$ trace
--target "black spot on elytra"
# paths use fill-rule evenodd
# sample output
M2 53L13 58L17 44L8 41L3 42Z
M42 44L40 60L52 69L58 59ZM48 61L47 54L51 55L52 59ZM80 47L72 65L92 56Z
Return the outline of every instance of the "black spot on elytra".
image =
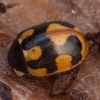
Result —
M81 59L81 53L80 55L82 47L80 42L76 36L71 36L67 38L69 39L67 39L65 44L62 46L58 46L53 43L50 39L44 36L45 40L44 38L44 41L39 42L38 40L37 46L40 46L42 50L42 54L40 58L36 60L32 60L28 62L27 63L28 66L33 69L37 69L46 68L47 70L48 75L50 73L52 73L57 70L57 65L56 67L55 59L60 55L68 55L72 56L72 62L71 60L72 65L74 65L78 63Z
M81 59L82 57L81 53L82 47L82 45L80 41L77 37L72 35L73 36L69 36L67 40L68 41L72 43L74 48L71 53L70 55L72 56L72 62L71 60L72 65L74 65L78 63Z
M63 26L65 26L71 28L75 28L75 26L69 23L61 21L51 21L53 22L49 22L43 23L39 25L29 28L30 29L34 29L34 34L33 34L22 41L21 45L22 47L22 49L27 50L31 48L37 43L38 39L41 39L43 34L44 36L46 32L46 30L49 26L49 25L54 23L59 24ZM26 31L26 30L22 32L18 35L18 37L22 34L24 34L22 33Z
M39 59L35 60L32 60L28 62L27 63L28 66L33 69L37 69L40 68L38 69L45 68L47 69L47 73L51 73L57 70L57 66L56 65L55 60L57 56L57 54L54 48L55 48L53 42L51 42L49 38L45 37L45 41L38 42L37 45L38 46L40 46L42 50L42 55Z
M51 73L55 72L57 69L57 67L55 65L54 59L50 60L51 59L45 59L48 61L46 61L42 59L40 60L35 60L37 61L33 60L32 60L28 62L27 63L28 66L33 69L37 69L40 68L38 69L45 68L46 68L48 74ZM48 64L48 62L49 62L49 63ZM34 65L35 64L37 65Z

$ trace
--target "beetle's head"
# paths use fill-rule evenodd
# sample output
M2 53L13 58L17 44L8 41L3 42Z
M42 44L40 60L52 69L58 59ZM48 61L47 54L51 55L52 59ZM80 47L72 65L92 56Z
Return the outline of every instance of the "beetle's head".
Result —
M27 73L26 65L25 60L24 58L22 49L18 41L16 40L15 40L12 45L8 53L8 60L9 64L14 70L18 76L22 76L26 73Z

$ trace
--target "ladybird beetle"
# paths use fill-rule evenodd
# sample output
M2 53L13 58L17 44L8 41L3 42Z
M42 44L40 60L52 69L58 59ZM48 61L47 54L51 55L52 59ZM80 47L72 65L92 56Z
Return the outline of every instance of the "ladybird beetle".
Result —
M80 64L82 63L82 62L85 58L87 54L89 49L89 45L88 41L83 34L78 28L71 24L67 22L59 21L54 21L50 22L46 22L36 26L34 26L28 29L21 32L14 41L8 53L8 61L11 67L13 67L13 68L17 75L22 76L28 73L32 75L40 77L45 76L53 75L59 73L65 72L70 70L76 67Z

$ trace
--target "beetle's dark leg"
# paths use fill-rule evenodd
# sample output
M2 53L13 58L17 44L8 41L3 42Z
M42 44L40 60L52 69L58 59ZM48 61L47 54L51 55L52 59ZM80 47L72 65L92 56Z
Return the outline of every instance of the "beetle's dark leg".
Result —
M35 80L36 78L37 77L30 74L31 73L26 73L23 77L24 79L31 82Z
M75 68L70 71L63 73L60 75L58 77L55 81L51 92L51 96L56 95L63 94L67 94L68 90L67 92L66 89L69 85L70 87L70 85L73 80L74 78L75 80L75 76L76 77L78 73L79 67L77 67Z

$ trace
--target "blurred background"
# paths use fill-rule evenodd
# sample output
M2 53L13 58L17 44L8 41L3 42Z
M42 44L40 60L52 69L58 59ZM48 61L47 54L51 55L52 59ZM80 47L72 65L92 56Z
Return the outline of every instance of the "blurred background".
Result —
M50 80L45 78L33 80L32 82L22 77L18 77L12 70L8 63L7 58L7 54L9 49L12 42L20 32L28 28L41 23L46 22L65 19L66 21L71 23L80 29L85 35L88 31L89 32L93 33L94 32L100 31L100 0L0 0L1 3L2 1L5 5L14 3L18 3L18 5L12 8L7 9L6 13L0 13L0 81L5 83L6 84L11 87L11 91L10 92L12 96L12 100L100 100L100 80L100 53L98 53L97 48L96 46L92 48L89 52L87 57L84 62L80 65L80 69L79 73L72 86L70 87L71 93L67 95L60 95L52 97L50 95L51 90L53 82ZM76 91L71 91L74 90ZM6 100L8 99L3 99Z

